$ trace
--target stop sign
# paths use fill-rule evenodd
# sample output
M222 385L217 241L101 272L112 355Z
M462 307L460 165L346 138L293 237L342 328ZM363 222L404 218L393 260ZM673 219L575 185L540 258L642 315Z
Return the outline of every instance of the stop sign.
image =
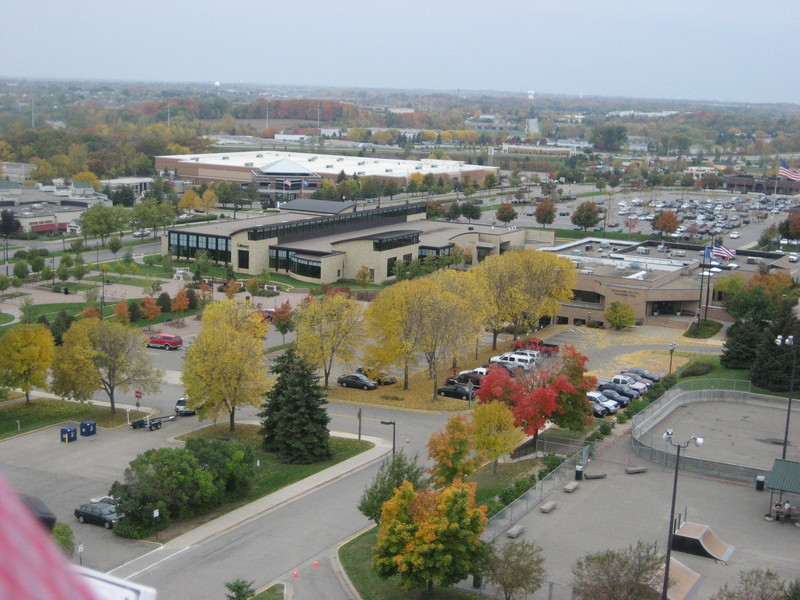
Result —
M141 399L142 397L142 392L137 390L136 392L135 390L135 396L137 399Z

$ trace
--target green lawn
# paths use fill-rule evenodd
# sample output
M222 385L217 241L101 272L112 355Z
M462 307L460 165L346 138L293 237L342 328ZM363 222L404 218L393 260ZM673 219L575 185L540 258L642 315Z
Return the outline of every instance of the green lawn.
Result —
M271 586L265 590L257 594L252 600L283 600L285 592L284 591L284 584L277 584Z
M384 580L375 575L371 568L371 561L372 549L375 545L377 536L377 528L373 528L343 545L339 551L339 558L347 575L361 597L365 599L398 600L416 600L424 598L428 600L473 600L479 596L468 592L452 588L446 588L434 587L433 593L428 594L423 590L405 591L396 586L396 578Z
M26 404L23 397L22 402L10 404L0 407L0 439L12 436L67 421L77 423L87 420L96 421L98 427L112 428L126 424L126 411L118 409L115 415L111 415L110 408L81 403L70 402L50 399L34 398L30 405ZM131 410L131 420L144 417L146 413Z
M0 313L0 326L9 323L14 320L14 316L10 314L6 313Z

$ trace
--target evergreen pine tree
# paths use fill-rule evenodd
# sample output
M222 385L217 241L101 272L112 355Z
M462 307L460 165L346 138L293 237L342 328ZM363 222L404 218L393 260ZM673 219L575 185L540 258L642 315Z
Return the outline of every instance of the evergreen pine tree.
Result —
M751 364L751 380L753 385L773 391L788 391L791 375L794 349L786 345L779 346L774 343L778 335L782 335L784 339L791 335L794 336L795 343L800 343L800 323L793 313L793 307L786 303L780 307L778 316L774 319L756 353L755 359ZM797 387L797 378L800 373L796 373L795 389Z
M758 349L765 341L765 324L749 320L744 321L738 321L729 327L726 340L720 360L722 366L732 369L749 369L752 365Z
M281 460L294 464L307 464L324 460L332 456L327 426L330 420L324 406L328 401L313 367L296 350L292 345L286 352L275 360L272 370L277 376L276 383L266 395L266 400L260 413L262 428L260 432L264 437L263 446L265 450L276 452Z

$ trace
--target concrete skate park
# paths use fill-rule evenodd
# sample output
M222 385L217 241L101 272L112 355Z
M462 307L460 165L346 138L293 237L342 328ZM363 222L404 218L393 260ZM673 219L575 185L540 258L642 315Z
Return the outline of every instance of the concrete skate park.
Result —
M551 512L541 512L541 501L513 523L525 529L517 539L532 541L544 549L548 582L532 597L536 600L570 598L571 569L578 558L607 549L621 549L640 540L654 544L661 553L666 550L673 485L675 450L662 437L665 431L672 428L675 442L686 442L694 435L705 438L702 447L691 445L682 450L676 500L677 522L707 526L706 540L724 555L725 561L673 549L672 558L688 568L686 572L672 566L671 578L675 583L670 599L708 599L726 583L735 586L740 570L771 569L788 582L800 577L800 526L764 519L771 506L771 490L757 491L755 478L768 472L776 458L781 458L787 414L787 399L749 393L749 382L710 380L696 385L718 389L686 390L676 387L625 425L618 425L611 436L598 444L585 467L583 478L571 493L563 488L576 479L572 468L564 469L551 494L542 500L556 504ZM791 416L786 459L800 462L800 449L790 441L800 439L800 410L794 409ZM783 493L783 500L800 505L800 495ZM692 570L700 577L678 589ZM497 538L498 544L508 541L504 528ZM687 526L690 536L705 529ZM646 467L638 473L628 473L631 467ZM738 386L738 390L719 389Z

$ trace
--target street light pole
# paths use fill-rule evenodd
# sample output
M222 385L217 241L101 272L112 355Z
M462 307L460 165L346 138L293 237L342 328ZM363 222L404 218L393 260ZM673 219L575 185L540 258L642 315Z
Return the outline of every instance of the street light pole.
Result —
M670 355L669 369L669 373L667 374L671 374L672 370L673 359L673 355L676 348L676 344L675 343L671 343L668 347Z
M690 443L694 443L698 447L704 443L704 439L693 434L690 439L683 443L677 443L673 441L673 429L668 429L663 435L663 439L671 445L676 448L676 456L669 524L669 532L667 540L666 558L662 591L661 596L662 600L668 600L669 573L670 569L671 553L674 531L674 525L676 497L681 449L685 449Z
M380 424L387 425L391 425L393 430L392 437L392 454L394 457L396 445L396 423L394 420L388 421L390 420L382 420Z
M792 362L791 377L789 386L788 403L784 438L781 459L786 460L792 403L792 398L794 385L797 356L797 345L794 345L792 335L787 336L784 340L782 335L778 335L775 340L775 344L779 346L786 345L792 347Z

